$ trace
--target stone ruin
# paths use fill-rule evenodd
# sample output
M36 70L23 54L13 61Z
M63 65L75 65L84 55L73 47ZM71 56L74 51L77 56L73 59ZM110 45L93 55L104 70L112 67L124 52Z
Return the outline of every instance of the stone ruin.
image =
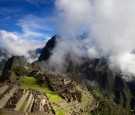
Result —
M2 111L2 109L8 110L11 111L9 110L17 111L24 113L29 113L33 114L35 113L42 112L39 114L48 115L54 115L55 113L55 112L48 98L45 93L42 93L35 90L29 90L23 89L20 87L16 85L12 84L5 83L1 83L0 86L0 111Z
M77 100L77 101L81 101L81 93L77 91L75 82L73 82L63 77L58 75L56 76L55 76L52 74L47 74L46 77L47 82L49 86L54 92L59 93L59 95L63 98L68 102L71 102Z
M35 95L34 96L35 100L33 105L32 112L41 111L43 111L48 114L55 114L55 110L54 112L52 105L51 107L51 103L50 103L48 98L45 93L35 92L34 93Z

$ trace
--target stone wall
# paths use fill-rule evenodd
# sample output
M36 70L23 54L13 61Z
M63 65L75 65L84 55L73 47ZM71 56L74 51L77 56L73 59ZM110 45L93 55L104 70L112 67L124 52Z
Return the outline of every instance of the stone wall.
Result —
M23 89L16 85L14 85L4 83L5 84L0 84L0 88L1 92L0 97L0 108L2 108L6 110L7 109L9 110L10 109L14 111L17 111L27 113L31 113L40 112L48 115L52 115L56 113L55 112L48 98L45 93L42 93L35 90L27 90Z
M81 99L81 93L78 92L80 91L77 91L75 82L73 82L61 76L57 75L58 76L51 74L47 74L46 77L47 82L52 90L59 93L61 97L65 99L65 100L69 102L77 100L80 101Z

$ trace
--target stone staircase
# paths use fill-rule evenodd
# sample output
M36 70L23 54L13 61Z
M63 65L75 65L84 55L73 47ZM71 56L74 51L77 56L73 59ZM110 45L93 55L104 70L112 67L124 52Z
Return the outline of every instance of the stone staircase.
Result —
M54 75L52 74L47 74L46 77L47 82L50 87L54 92L58 92L60 96L68 102L71 102L76 100L80 101L81 95L81 94L77 91L75 82L69 80L63 77L58 75L54 77Z
M1 97L0 102L0 108L2 108L7 104L9 100L14 94L17 88L16 86L10 86L8 89L3 92L0 96Z
M1 112L5 113L4 115L9 112L6 110L12 111L14 111L9 114L12 115L17 115L18 112L18 115L23 114L28 115L26 114L30 114L39 113L45 115L54 115L55 113L55 112L48 98L45 93L42 93L35 90L29 90L23 89L20 87L16 85L12 84L8 84L4 83L6 84L0 84L0 112L3 111Z

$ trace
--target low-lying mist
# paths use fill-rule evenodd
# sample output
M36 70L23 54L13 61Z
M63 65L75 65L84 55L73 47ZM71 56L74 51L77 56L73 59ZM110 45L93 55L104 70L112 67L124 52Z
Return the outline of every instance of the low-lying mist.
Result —
M64 63L64 59L65 55L66 54L70 53L72 58L77 62L81 62L79 60L80 57L99 58L104 57L108 59L109 60L108 62L111 69L120 69L123 74L131 75L135 75L135 57L134 53L130 53L134 50L135 46L135 17L134 13L135 9L135 1L133 0L78 0L56 0L55 5L56 5L57 13L57 20L58 18L57 24L59 32L59 35L64 39L59 41L56 47L53 51L53 55L52 55L50 60L50 64L62 65ZM128 76L129 77L125 77L126 80L130 80L133 78Z

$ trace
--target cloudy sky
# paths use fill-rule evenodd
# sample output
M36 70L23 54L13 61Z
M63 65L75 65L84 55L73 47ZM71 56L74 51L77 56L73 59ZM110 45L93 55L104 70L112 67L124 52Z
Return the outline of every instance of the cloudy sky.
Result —
M55 12L54 1L52 0L0 0L0 47L4 48L13 55L22 55L29 56L28 51L33 50L37 48L45 46L46 41L55 34L57 33L55 23Z
M109 61L110 67L116 69L120 69L123 73L127 73L135 75L135 54L131 53L135 48L135 0L0 0L0 46L5 48L7 50L13 55L24 55L29 57L28 51L33 50L39 47L43 47L48 39L55 34L58 34L64 39L58 44L53 53L52 60L54 62L62 63L63 56L65 56L65 53L72 53L74 58L83 56L87 56L91 58L107 57ZM85 39L80 39L80 36L85 33L86 35Z
M53 0L0 0L0 21L1 25L0 28L1 30L5 30L11 32L18 32L16 33L21 34L25 37L43 39L46 37L53 35L55 32L55 28L51 19L51 18L55 18L53 17L54 13L54 4Z

